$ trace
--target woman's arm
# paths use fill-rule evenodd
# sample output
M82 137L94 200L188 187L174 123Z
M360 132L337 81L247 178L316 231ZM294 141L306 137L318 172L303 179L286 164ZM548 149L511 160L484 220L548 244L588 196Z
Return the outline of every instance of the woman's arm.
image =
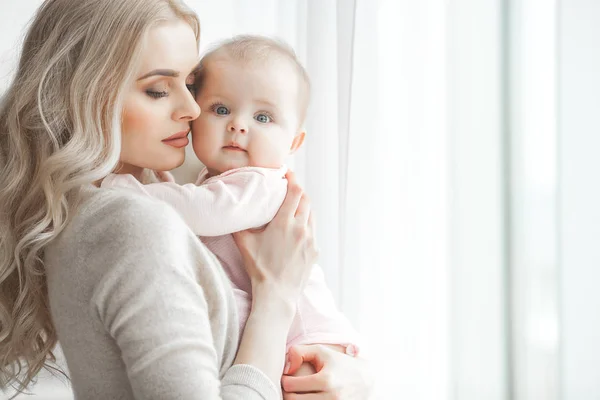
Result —
M237 399L278 399L280 391L278 382L271 379L261 369L249 364L231 365L235 356L237 341L237 321L233 316L233 296L223 273L215 258L195 237L172 209L156 202L137 198L135 202L121 206L110 214L112 218L90 228L94 233L94 246L83 262L96 264L92 268L104 270L93 291L90 310L97 314L99 323L113 340L121 356L135 399ZM272 350L266 346L262 351L268 355ZM280 315L270 315L274 324ZM273 350L279 357L281 352Z
M305 284L317 255L312 238L312 226L308 202L292 178L286 198L273 221L259 233L244 232L235 236L245 249L242 253L253 284L253 307L233 366L229 370L219 371L220 353L226 362L227 354L235 354L236 323L226 311L231 310L233 297L225 277L213 255L202 245L171 208L137 197L133 207L121 207L121 213L111 213L112 221L105 221L105 228L95 228L99 234L96 251L102 253L107 241L118 244L119 250L93 256L109 267L94 292L92 306L105 330L114 338L126 368L128 377L136 398L145 399L205 398L210 399L267 399L280 397L280 381L285 355L285 341L297 300Z
M286 346L286 338L295 310L296 303L302 292L311 270L311 265L316 261L317 253L313 238L313 226L310 207L307 199L296 182L293 173L287 173L288 187L286 198L274 219L264 230L252 232L247 231L236 233L234 237L244 260L245 267L251 280L253 299L252 309L248 319L235 363L256 365L275 382L279 382L283 371ZM271 319L277 321L271 327L265 319L270 315L280 315ZM269 348L274 349L270 354L264 351Z

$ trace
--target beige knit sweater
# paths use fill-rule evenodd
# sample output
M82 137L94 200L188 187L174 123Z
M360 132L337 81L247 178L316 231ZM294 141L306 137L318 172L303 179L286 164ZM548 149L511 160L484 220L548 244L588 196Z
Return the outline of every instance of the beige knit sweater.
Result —
M278 399L280 395L275 385L261 371L250 365L232 365L237 349L239 335L233 295L230 283L213 255L200 243L173 209L158 201L122 191L90 188L82 205L67 227L45 251L51 312L67 362L76 399L154 399L158 400L229 399Z

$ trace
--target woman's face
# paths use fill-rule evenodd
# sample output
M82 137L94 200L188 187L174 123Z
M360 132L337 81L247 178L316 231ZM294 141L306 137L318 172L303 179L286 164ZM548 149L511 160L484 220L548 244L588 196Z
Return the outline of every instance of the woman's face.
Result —
M125 99L122 121L122 145L118 173L130 173L139 178L143 168L166 171L177 167L183 163L185 156L184 148L188 143L188 136L190 129L190 122L199 116L200 110L190 90L194 82L193 70L198 62L198 54L195 36L191 27L183 21L174 21L159 25L151 30L143 44L140 67L136 75L136 79Z

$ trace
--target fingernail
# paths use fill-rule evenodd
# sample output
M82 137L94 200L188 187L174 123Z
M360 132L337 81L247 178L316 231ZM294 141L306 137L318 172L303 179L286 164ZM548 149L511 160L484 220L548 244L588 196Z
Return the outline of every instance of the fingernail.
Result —
M288 361L285 366L283 373L286 374L288 373L291 366L290 362Z
M355 345L354 345L351 344L346 347L346 349L345 353L351 356L356 356L357 352L357 349Z

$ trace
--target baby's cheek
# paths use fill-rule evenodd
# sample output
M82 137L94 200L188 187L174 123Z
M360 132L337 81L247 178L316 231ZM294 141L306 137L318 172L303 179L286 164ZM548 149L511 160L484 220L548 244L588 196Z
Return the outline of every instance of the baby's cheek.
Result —
M251 166L269 168L279 168L281 165L281 155L270 146L266 145L262 146L253 145L249 152L249 165Z
M207 145L216 141L217 137L222 137L222 133L218 131L217 127L215 127L208 119L201 116L192 122L191 127L191 131L192 139Z
M192 139L198 139L199 136L202 131L202 121L200 118L203 118L201 117L199 118L197 119L192 121L191 126L191 131Z
M210 162L211 154L214 153L213 146L210 142L208 142L206 137L204 137L193 130L192 131L192 147L195 154L198 159L205 165Z
M261 144L257 143L257 160L260 159L261 166L271 168L279 168L285 163L290 151L291 144L289 144L277 135L281 132L277 132L272 135L273 139L267 138L269 137L262 138Z

